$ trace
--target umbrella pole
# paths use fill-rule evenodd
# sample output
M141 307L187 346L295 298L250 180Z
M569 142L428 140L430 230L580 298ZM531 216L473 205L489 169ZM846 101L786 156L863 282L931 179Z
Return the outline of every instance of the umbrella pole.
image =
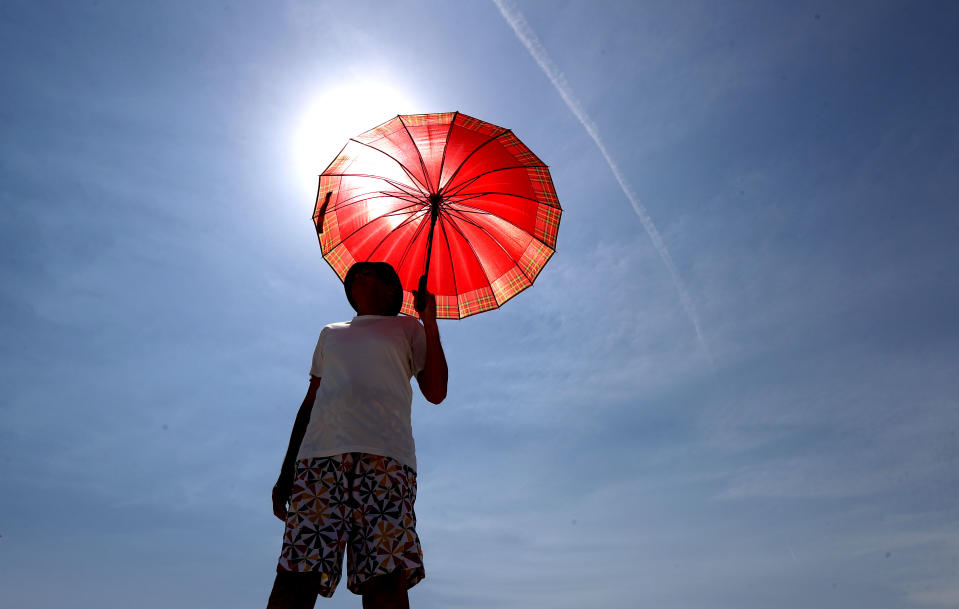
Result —
M435 226L439 215L440 205L442 201L441 195L437 194L433 194L429 196L430 207L430 227L428 235L427 244L426 260L424 272L419 281L418 291L414 305L417 312L422 311L425 306L425 301L426 287L430 265Z

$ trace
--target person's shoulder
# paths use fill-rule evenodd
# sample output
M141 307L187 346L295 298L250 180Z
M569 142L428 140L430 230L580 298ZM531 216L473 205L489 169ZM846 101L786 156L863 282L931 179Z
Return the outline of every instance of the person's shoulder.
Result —
M398 316L398 324L402 328L405 335L411 339L414 339L424 333L423 327L418 318L410 316L400 315L402 316Z
M328 333L342 331L346 330L350 328L350 321L344 321L342 322L336 322L328 324L323 327L321 331L321 336Z
M418 318L410 316L404 315L399 315L395 317L397 323L406 327L414 328L415 327L421 327L421 324Z

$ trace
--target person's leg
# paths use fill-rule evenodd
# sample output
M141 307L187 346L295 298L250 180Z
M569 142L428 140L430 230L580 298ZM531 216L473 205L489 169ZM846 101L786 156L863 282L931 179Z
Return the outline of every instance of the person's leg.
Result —
M355 522L348 545L348 588L354 593L363 596L363 609L407 609L409 605L407 590L421 580L425 575L421 548L415 529L415 514L413 510L416 491L416 474L412 469L389 457L359 453L356 463L354 478L350 486L354 509Z
M285 529L282 548L277 567L277 574L268 604L268 609L312 609L318 595L331 597L340 579L343 557L349 534L349 522L353 510L348 506L346 476L342 455L299 461Z
M390 574L373 577L362 585L362 609L409 609L409 605L407 589L407 574L400 569Z
M315 579L311 573L277 572L273 588L268 602L267 609L313 609L318 595Z

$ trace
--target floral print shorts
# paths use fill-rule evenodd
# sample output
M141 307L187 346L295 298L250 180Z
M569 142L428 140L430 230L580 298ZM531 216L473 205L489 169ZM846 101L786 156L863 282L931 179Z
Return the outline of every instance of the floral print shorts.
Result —
M359 595L363 583L373 577L403 570L406 574L408 588L413 586L425 576L419 539L415 530L414 504L416 492L416 475L414 470L389 457L360 453L346 453L334 456L298 460L281 553L277 568L278 572L306 572L318 577L318 593L330 598L340 579L345 549L347 554L348 590Z

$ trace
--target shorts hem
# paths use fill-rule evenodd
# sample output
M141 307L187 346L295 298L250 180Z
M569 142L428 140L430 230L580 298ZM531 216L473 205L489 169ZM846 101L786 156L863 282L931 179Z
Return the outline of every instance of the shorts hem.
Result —
M413 568L404 568L403 571L407 572L406 585L406 590L411 589L425 578L425 568L421 565ZM361 588L365 583L376 577L389 574L390 572L372 575L360 581L347 583L347 588L351 593L362 596Z

